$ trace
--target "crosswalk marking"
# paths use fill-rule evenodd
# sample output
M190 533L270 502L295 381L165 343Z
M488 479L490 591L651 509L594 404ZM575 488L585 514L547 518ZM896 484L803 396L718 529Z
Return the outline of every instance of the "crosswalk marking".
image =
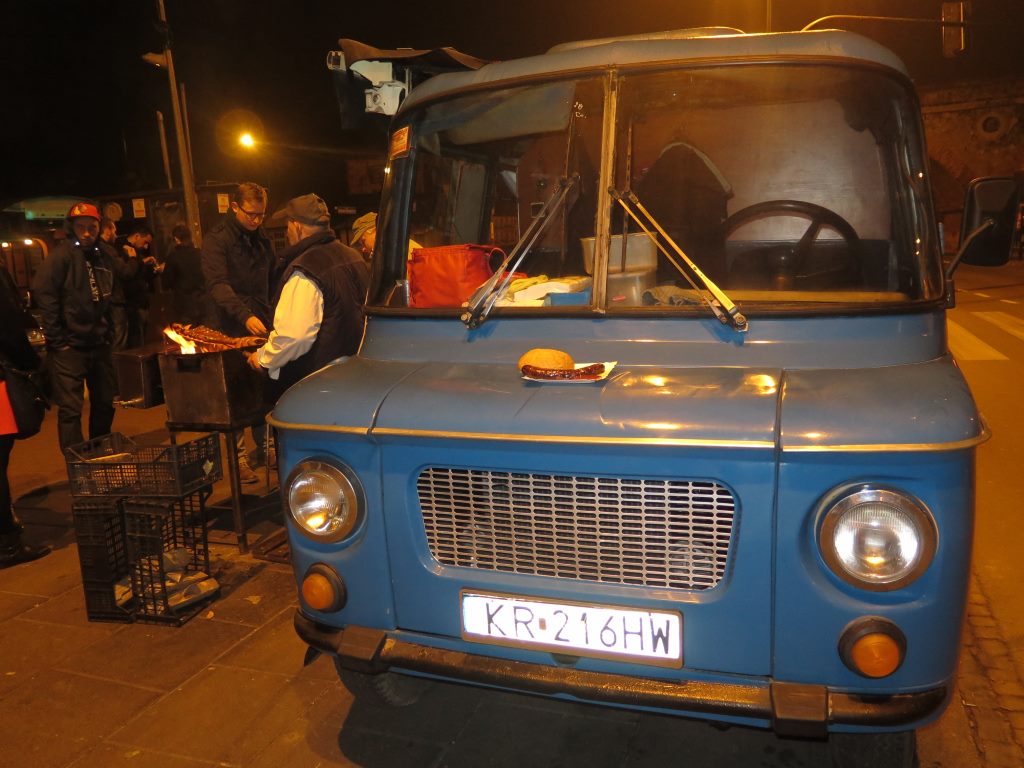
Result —
M947 333L949 346L955 358L962 361L969 360L973 361L984 360L1007 360L1008 358L954 321L947 319ZM973 313L979 315L988 313ZM1002 313L990 313L994 314L1004 314Z
M994 325L1000 329L1024 341L1024 320L1008 313L999 311L979 311L972 314Z

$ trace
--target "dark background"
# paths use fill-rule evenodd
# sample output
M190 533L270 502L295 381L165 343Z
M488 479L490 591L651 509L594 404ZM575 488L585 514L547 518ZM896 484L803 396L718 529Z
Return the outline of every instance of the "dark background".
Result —
M768 0L535 0L366 3L353 0L165 0L178 80L186 85L196 182L255 180L270 187L272 204L314 190L336 205L346 196L344 153L384 150L383 119L377 119L378 131L343 131L325 58L343 36L381 47L452 47L485 59L501 59L540 53L558 42L694 26L734 26L752 33L766 29ZM0 116L0 205L38 195L99 195L166 188L155 111L164 112L173 178L180 183L167 74L141 61L142 54L163 49L156 0L7 0L0 37ZM922 84L1024 73L1024 2L1020 0L973 0L973 49L957 60L942 59L939 27L870 22L834 22L890 46L906 62L913 78ZM942 0L772 0L772 29L792 31L825 14L844 13L939 18ZM240 152L235 139L240 127L252 128L267 142L256 152Z

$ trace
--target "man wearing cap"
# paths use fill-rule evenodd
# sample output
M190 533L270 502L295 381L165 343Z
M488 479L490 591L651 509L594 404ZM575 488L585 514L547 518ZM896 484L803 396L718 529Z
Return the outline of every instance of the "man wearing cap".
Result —
M369 212L358 218L352 224L351 246L360 251L367 260L371 258L374 251L376 238L377 212ZM419 243L409 238L408 253L411 259L413 251L422 247Z
M115 279L130 280L138 270L137 259L122 262L111 247L99 238L100 216L95 204L77 203L69 210L64 227L67 236L45 259L34 277L32 286L36 304L40 311L47 349L46 363L50 377L53 401L58 406L58 437L62 451L83 441L81 417L84 399L84 387L88 386L90 405L88 432L90 439L109 434L114 416L113 400L117 388L111 350L113 327L111 319L111 298Z
M367 259L371 258L375 245L377 212L369 212L358 218L354 221L352 227L351 246L360 251Z
M339 242L331 228L328 210L323 200L313 193L290 200L273 218L287 221L286 237L290 247L281 255L283 269L276 298L272 331L266 344L249 356L249 364L256 369L266 369L274 383L274 399L291 385L335 359L356 353L362 337L363 323L362 307L368 285L368 270L358 251Z

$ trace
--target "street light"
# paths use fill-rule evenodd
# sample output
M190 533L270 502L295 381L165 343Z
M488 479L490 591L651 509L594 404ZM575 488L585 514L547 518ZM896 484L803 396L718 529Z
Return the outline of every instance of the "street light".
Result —
M142 56L143 60L156 67L166 69L168 77L181 175L187 223L192 234L195 245L201 245L201 233L198 203L192 170L192 165L179 96L169 36L167 29L167 19L163 0L158 0L159 19L165 34L164 50L160 53L149 53Z
M244 147L248 149L254 149L256 144L255 140L251 133L246 132L239 135L239 144Z

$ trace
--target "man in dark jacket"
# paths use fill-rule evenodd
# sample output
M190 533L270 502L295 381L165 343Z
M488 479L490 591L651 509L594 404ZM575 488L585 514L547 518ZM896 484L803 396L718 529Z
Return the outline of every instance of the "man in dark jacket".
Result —
M124 264L109 246L98 238L100 216L96 206L88 203L77 203L70 209L65 222L66 237L43 262L33 279L33 294L41 314L47 349L46 363L49 370L53 401L58 407L58 437L62 451L83 441L81 418L84 398L84 386L88 386L90 400L89 439L109 434L114 416L113 399L116 392L116 381L111 352L112 328L110 309L115 277L130 281L139 267L135 259Z
M258 184L247 182L239 185L234 194L228 214L203 239L201 253L202 272L211 302L215 328L230 336L266 336L271 317L269 297L271 271L274 261L271 243L261 228L266 215L267 191ZM239 433L236 446L239 458L239 478L242 483L249 484L259 482L246 455L243 434ZM256 448L253 464L266 458L264 431L253 429L252 433Z
M133 227L127 236L117 240L117 249L123 263L129 264L137 260L138 267L132 278L126 281L123 286L125 312L127 323L126 347L131 348L142 346L147 340L147 326L151 299L159 266L156 259L150 252L153 236L148 226L141 224Z
M207 324L206 299L199 251L192 243L192 237L187 225L179 223L172 230L173 247L166 258L163 274L163 288L172 292L174 317L177 322L196 324Z
M283 267L274 312L273 328L266 344L249 356L249 363L254 368L267 370L271 379L276 381L276 394L283 393L289 386L335 359L356 353L361 341L363 329L363 306L368 284L368 270L359 252L339 242L329 225L329 213L324 201L313 193L292 199L273 217L287 220L287 240L290 246L282 256Z
M229 213L203 237L201 256L202 270L208 292L215 306L217 329L230 336L265 336L270 322L270 279L274 258L270 242L261 226L266 215L267 191L259 185L247 182L240 185L234 193Z

